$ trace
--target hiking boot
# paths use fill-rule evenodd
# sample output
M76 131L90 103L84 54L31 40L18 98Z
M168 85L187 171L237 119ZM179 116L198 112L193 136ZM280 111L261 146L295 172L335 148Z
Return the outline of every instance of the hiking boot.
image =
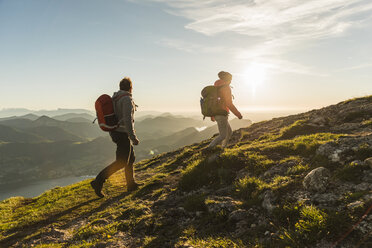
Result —
M135 182L127 186L127 192L131 192L137 189L138 187L144 185L141 183L137 183Z
M90 181L92 182L90 183L92 188L93 188L95 192L98 197L103 198L104 196L105 195L101 192L103 185L103 184L96 181L96 180L92 180L94 181Z

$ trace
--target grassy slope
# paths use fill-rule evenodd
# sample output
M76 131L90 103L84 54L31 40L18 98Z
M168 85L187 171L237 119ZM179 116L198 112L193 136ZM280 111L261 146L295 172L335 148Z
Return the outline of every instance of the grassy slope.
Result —
M319 145L351 135L346 133L332 133L327 130L317 130L309 129L303 115L294 118L278 119L271 122L258 123L247 129L238 131L234 135L235 145L223 150L203 151L208 141L167 153L136 164L136 177L145 185L138 190L130 194L125 193L121 171L115 174L104 187L107 198L97 199L89 186L89 181L83 181L77 184L48 191L36 198L28 199L17 197L0 202L0 247L18 246L49 247L91 247L102 243L110 247L209 247L302 247L309 246L324 238L333 242L363 215L370 203L366 202L360 209L353 210L322 209L288 197L299 189L305 175L314 168L321 166L328 167L337 178L348 179L349 174L362 173L366 168L341 166L315 154ZM256 227L250 225L255 223L257 216L247 216L247 226L240 235L233 234L237 227L225 210L211 211L211 206L219 201L213 195L228 197L235 204L233 208L247 211L256 210L271 221ZM270 215L260 208L262 201L262 193L269 188L277 198L277 207ZM372 192L353 192L343 197L338 204L346 204L359 199ZM271 177L261 175L276 166L285 168L284 174ZM362 240L360 233L354 232L347 238L351 240ZM269 239L265 238L266 230L275 235ZM360 159L372 155L369 149ZM370 125L362 119L363 125Z

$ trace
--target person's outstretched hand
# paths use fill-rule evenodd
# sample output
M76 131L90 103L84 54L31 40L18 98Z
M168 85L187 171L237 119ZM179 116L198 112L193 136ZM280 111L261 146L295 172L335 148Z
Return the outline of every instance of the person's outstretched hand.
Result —
M237 116L238 119L242 119L243 117L240 112Z
M133 145L137 146L140 142L137 138L136 138L132 141Z

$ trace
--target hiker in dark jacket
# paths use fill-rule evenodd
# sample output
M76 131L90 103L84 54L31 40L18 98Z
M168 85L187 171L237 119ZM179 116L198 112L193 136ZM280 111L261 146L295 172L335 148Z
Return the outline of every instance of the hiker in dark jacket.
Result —
M104 183L112 174L121 169L124 168L127 185L127 191L129 192L134 190L139 186L134 179L133 166L135 159L133 145L138 145L139 141L135 133L134 126L134 117L135 105L132 99L132 82L130 78L124 78L120 83L120 90L114 93L113 97L114 111L119 121L120 125L115 131L111 131L110 134L113 142L117 144L116 156L116 160L101 171L91 183L91 185L99 197L105 197L101 191Z
M211 148L221 143L222 147L226 147L230 138L232 134L232 130L230 125L228 121L228 115L230 110L237 118L241 119L243 118L241 114L234 105L232 101L232 95L230 86L232 79L232 75L227 72L222 71L218 73L219 80L214 83L214 86L220 87L219 92L218 92L222 102L222 107L226 110L227 114L225 115L218 115L211 117L212 121L216 121L218 126L219 134L209 145L208 147Z

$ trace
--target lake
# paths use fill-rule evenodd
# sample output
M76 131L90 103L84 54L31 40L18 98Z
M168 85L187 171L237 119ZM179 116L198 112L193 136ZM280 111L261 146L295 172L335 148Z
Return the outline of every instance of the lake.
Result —
M58 186L62 187L65 186L82 181L86 179L92 178L95 176L80 176L78 177L69 177L54 179L41 180L36 182L29 183L22 185L4 185L0 186L0 201L12 197L17 196L21 196L29 198L37 196L43 193L47 190L54 188Z

